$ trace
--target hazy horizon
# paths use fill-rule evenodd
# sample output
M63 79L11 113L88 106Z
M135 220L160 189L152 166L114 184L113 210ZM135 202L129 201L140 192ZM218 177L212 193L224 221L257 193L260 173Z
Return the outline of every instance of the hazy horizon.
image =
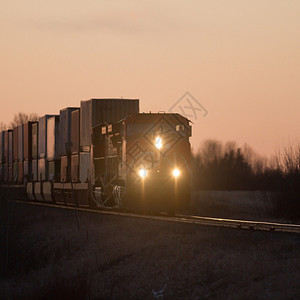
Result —
M271 155L284 141L299 139L300 88L300 1L179 1L151 1L143 3L138 1L85 1L55 0L48 3L32 1L19 1L9 2L1 0L0 20L1 50L0 54L1 70L0 93L1 99L0 122L8 124L18 112L43 114L56 114L64 107L80 105L80 101L92 98L139 98L142 112L168 111L187 91L209 112L203 118L203 111L198 111L197 120L192 113L193 128L192 147L196 152L202 140L210 138L225 141L236 141L239 145L248 144L261 154ZM181 112L178 105L174 111Z

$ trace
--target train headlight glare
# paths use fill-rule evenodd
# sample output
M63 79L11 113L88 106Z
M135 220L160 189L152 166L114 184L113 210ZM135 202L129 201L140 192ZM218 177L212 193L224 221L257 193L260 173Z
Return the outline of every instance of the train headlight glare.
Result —
M147 171L144 169L140 169L139 171L139 175L141 178L145 178L147 174Z
M156 137L155 141L155 145L157 149L161 149L162 147L162 138L158 136L159 137Z
M175 178L179 176L180 175L180 171L176 168L177 169L174 169L172 173Z

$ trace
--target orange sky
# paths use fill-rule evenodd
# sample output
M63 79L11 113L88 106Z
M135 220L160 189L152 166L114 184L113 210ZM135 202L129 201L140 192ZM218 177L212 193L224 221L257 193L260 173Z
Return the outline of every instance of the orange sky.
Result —
M79 105L80 100L95 97L120 97L141 99L141 111L167 111L188 90L208 111L207 116L190 119L194 122L192 148L197 149L201 141L207 138L238 141L242 145L245 141L262 154L271 154L277 146L288 139L299 138L300 90L300 1L253 0L161 1L56 0L48 1L0 1L0 97L1 101L0 122L9 123L16 112L37 113L41 115L48 113L57 113L61 108Z

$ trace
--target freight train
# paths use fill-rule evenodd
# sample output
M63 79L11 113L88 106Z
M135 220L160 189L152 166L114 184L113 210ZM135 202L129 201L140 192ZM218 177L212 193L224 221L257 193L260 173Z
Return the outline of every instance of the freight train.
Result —
M48 202L68 205L91 206L106 208L128 208L132 210L173 212L177 210L187 209L190 201L190 163L191 153L189 139L191 135L190 121L182 115L174 113L139 113L139 99L91 99L80 102L80 107L68 107L61 110L58 115L47 115L40 117L38 121L30 121L17 127L0 132L0 180L2 193L6 193L7 197L33 201Z

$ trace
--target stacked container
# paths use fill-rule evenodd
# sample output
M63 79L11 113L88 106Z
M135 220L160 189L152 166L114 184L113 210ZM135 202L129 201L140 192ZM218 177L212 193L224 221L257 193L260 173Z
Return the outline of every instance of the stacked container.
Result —
M32 139L31 137L32 145L32 181L38 181L38 129L39 123L35 123L33 124L32 125Z
M3 160L4 158L3 170L3 174L4 182L8 182L9 180L9 134L10 130L6 130L5 132L4 130L4 155Z
M71 178L74 183L78 182L83 183L87 182L89 176L88 171L90 168L91 160L90 152L80 152L80 110L72 111L72 119L71 142L72 145L71 150L72 154L71 161Z
M85 101L81 101L80 118L80 140L79 169L80 170L79 179L80 182L86 182L91 174L91 161L90 163L91 157L91 136L92 128L102 123L106 122L110 123L114 123L119 121L125 117L132 114L139 113L139 99L92 99Z
M13 143L13 130L8 130L8 182L11 183L13 182L13 164L14 160L13 155L14 150Z
M18 153L18 183L20 183L20 184L24 182L24 142L24 126L23 124L18 126L18 139L17 143L18 147L17 151Z
M4 181L4 131L1 131L0 134L0 183Z
M23 150L24 150L23 155L24 159L23 163L24 173L24 180L27 181L32 181L33 179L32 169L33 145L33 125L36 124L34 127L38 127L36 122L32 122L30 121L25 124L23 128L23 141L24 145ZM36 132L37 132L37 128L36 128ZM37 136L34 137L37 138Z
M15 184L18 180L18 127L14 127L13 130L13 178L12 180Z
M72 182L80 182L79 178L79 174L80 148L80 109L79 109L72 112L71 119L72 128L71 129L71 152L72 154L71 159L71 178Z
M81 101L80 124L80 141L81 151L86 152L90 152L91 138L91 132L92 128L104 122L113 123L117 122L128 115L139 113L139 99L92 99L85 101Z
M54 116L52 115L46 115L44 116L39 118L38 140L38 181L47 181L48 179L48 170L47 151L47 129L48 119Z
M60 167L59 145L59 116L54 116L47 119L47 150L48 172L48 180L51 181L59 181Z
M70 182L71 176L71 137L72 119L71 117L73 112L80 109L78 108L73 107L69 107L64 109L60 110L59 134L59 154L61 158L61 166L60 181L63 182Z

